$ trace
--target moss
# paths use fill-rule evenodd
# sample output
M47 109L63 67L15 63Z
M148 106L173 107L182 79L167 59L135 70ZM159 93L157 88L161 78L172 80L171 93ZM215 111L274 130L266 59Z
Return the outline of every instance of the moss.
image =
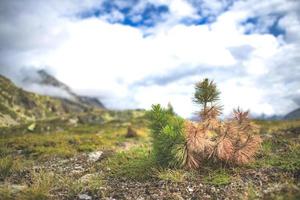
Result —
M90 152L94 151L98 148L97 145L91 144L82 144L78 146L77 149L79 152Z
M215 185L213 186L218 186L227 185L231 183L231 176L224 170L216 170L211 172L205 177L204 178L204 182L208 184Z
M31 153L31 156L36 157L38 157L39 160L45 160L56 157L59 158L69 158L75 155L77 151L71 148L61 146L59 147L45 147L41 146L39 147L35 147Z
M140 147L138 147L125 152L123 151L116 154L105 162L103 163L103 167L105 167L110 171L110 175L114 177L123 177L132 180L137 180L141 181L146 180L152 177L154 166L155 168L155 163L153 157L149 152L148 148L144 146Z

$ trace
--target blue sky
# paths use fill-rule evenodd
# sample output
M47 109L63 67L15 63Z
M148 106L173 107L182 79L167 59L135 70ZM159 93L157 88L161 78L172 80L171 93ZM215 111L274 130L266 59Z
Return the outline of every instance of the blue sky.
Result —
M300 13L300 2L296 0L246 0L151 0L147 1L137 0L90 0L86 1L72 0L35 1L31 0L19 1L0 1L0 73L9 76L25 89L56 96L60 93L51 94L51 89L46 90L36 85L23 85L24 71L45 69L79 93L99 97L110 108L150 108L151 104L158 103L165 105L171 101L176 112L185 117L190 117L198 108L192 102L193 86L195 82L207 77L216 81L222 93L220 103L224 105L224 114L228 116L233 108L239 106L245 109L250 109L254 115L265 115L284 114L300 106Z

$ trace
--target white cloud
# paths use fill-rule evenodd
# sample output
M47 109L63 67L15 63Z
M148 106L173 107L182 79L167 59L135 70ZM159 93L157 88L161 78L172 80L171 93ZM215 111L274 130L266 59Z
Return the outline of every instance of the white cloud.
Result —
M175 15L177 17L188 17L193 16L195 11L193 7L186 1L182 0L172 0L174 1L170 1L169 6L170 12L171 10L172 15Z
M116 23L112 24L107 21L124 19L123 14L118 11L106 16L83 19L74 18L72 14L100 5L102 2L91 1L87 4L77 6L71 1L58 7L59 4L42 4L37 7L30 5L37 12L29 12L29 8L12 20L1 20L0 37L0 44L9 50L1 52L0 63L4 66L11 67L15 71L13 67L30 66L49 66L60 80L66 83L79 93L102 96L105 104L113 108L133 108L137 107L148 108L154 103L161 103L165 105L170 101L177 112L186 118L198 108L192 103L193 83L201 78L208 77L217 81L222 93L222 102L225 114L229 113L232 108L238 105L245 109L250 109L256 114L283 114L293 109L297 106L290 97L297 89L299 74L299 39L298 34L300 30L299 19L295 13L295 3L276 0L266 2L256 1L243 1L235 3L229 10L221 14L222 10L229 5L214 2L205 4L207 10L212 9L218 17L215 22L205 25L186 25L177 23L184 17L200 18L192 4L182 0L167 1L159 0L152 0L158 5L165 4L171 9L165 21L148 30L138 28ZM250 25L240 24L250 17L258 15L265 16L274 11L280 11L284 17L280 18L279 24L286 32L286 38L278 37L258 31L253 34L244 34ZM264 22L260 24L259 30L264 30L275 20L261 17ZM150 77L154 77L150 84L138 84ZM145 7L144 2L133 12L137 13ZM9 68L1 68L0 72L8 72ZM161 83L155 81L158 76ZM62 14L68 9L67 15ZM151 34L145 37L145 32ZM279 66L286 66L285 70ZM168 78L170 74L175 78ZM291 77L291 84L287 83Z

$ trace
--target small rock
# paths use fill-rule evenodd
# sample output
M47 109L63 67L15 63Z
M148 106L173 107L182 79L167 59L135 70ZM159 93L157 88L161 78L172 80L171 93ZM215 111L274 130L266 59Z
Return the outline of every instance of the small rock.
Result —
M213 193L216 192L216 188L212 186L211 189L211 190Z
M78 118L72 118L68 120L68 122L70 125L77 126L78 122Z
M37 124L34 123L30 124L27 128L27 130L32 132L33 131L35 130L36 126L36 125Z
M11 189L12 193L17 193L22 191L28 187L25 185L11 185Z
M85 183L89 182L95 175L96 174L87 174L85 175L80 178L80 182Z
M75 165L73 168L76 170L84 170L84 168L80 165Z
M23 153L23 150L17 150L17 154L19 154L19 155Z
M180 193L174 193L172 196L173 199L180 200L184 200L184 199L181 195Z
M77 197L81 200L92 200L92 197L86 194L81 194Z
M88 161L93 162L94 162L98 161L101 157L103 153L102 151L96 151L94 152L93 152L89 154L88 155Z
M129 138L133 137L137 137L137 132L133 129L131 125L129 125L127 131L126 137Z
M187 187L187 190L191 193L194 191L193 188L189 187Z

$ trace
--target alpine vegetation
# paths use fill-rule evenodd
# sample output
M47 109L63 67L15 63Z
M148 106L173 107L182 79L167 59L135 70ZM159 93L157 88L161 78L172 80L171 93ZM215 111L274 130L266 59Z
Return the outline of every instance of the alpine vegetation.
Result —
M151 121L150 128L152 132L153 142L153 153L157 163L164 167L183 167L191 169L195 169L199 168L204 164L211 161L224 163L229 166L246 164L254 160L255 154L258 151L262 141L258 133L259 128L249 119L249 111L243 111L238 108L234 110L231 118L223 121L219 118L222 112L222 108L218 103L220 93L217 88L215 82L205 79L195 84L195 88L194 101L202 107L199 113L200 121L196 122L185 120L176 115L170 108L165 109L158 105L153 105L152 109L149 113L149 117Z

